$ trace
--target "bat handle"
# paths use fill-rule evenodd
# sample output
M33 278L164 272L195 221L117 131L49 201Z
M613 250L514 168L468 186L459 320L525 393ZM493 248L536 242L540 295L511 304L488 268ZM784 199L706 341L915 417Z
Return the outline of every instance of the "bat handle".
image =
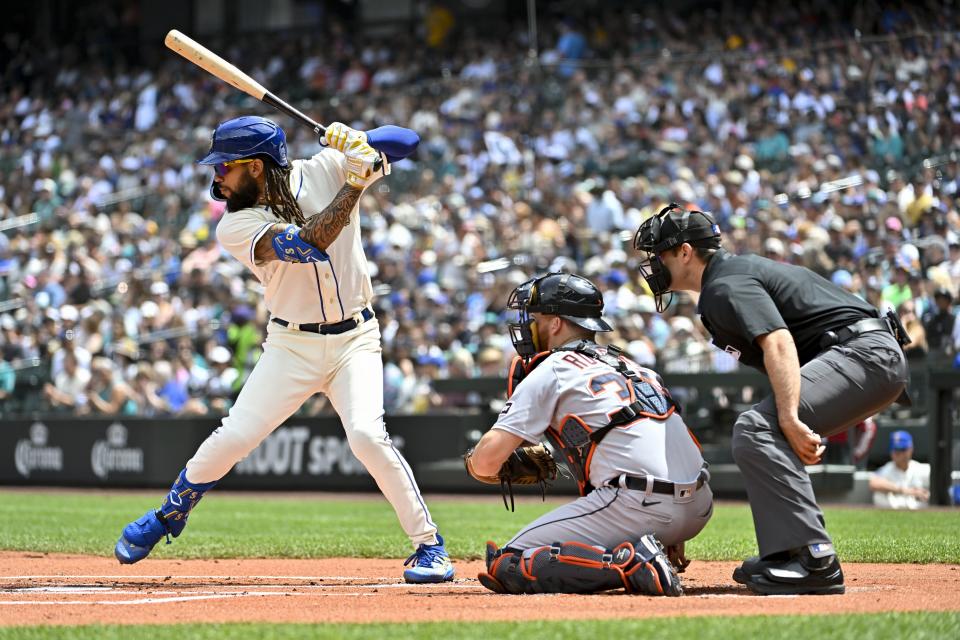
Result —
M262 100L280 111L301 122L310 126L318 137L322 137L327 128L300 111L278 98L270 92L266 92ZM379 171L382 166L382 159L378 158L373 167L374 171Z
M297 109L283 101L270 92L266 92L262 99L262 101L272 106L278 110L303 123L311 127L318 136L326 131L325 127Z

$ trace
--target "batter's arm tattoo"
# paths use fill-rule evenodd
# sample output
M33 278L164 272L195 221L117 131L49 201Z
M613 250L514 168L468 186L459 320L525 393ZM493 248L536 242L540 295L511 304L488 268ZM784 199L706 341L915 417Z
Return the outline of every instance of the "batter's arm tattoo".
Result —
M363 190L345 184L340 190L329 205L321 212L307 219L299 234L302 239L322 251L326 250L336 239L344 227L349 223L351 212L356 205Z
M270 227L259 239L254 249L254 254L255 264L259 265L270 261L279 260L272 243L274 237L284 232L286 225L283 223L273 223Z

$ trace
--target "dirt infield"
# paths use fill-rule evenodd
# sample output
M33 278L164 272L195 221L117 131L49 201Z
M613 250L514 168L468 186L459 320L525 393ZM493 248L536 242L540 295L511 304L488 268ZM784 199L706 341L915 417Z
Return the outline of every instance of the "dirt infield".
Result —
M228 560L147 560L132 566L120 566L112 558L66 555L1 552L0 563L0 625L115 623L222 622L400 622L454 620L472 621L583 618L765 614L793 614L935 610L960 610L960 565L846 564L847 594L843 596L803 597L756 597L730 579L735 562L694 562L683 576L687 597L675 599L641 597L612 593L595 596L552 595L501 596L485 591L474 578L481 562L457 562L458 580L440 585L408 585L401 582L401 561L350 559L298 560L258 559ZM504 606L504 598L523 597L528 605L542 600L541 606ZM171 616L170 603L190 603Z

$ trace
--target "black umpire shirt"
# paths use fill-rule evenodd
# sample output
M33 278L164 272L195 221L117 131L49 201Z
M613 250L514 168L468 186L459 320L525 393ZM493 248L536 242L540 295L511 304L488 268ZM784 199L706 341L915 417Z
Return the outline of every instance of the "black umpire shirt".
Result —
M721 249L710 258L703 275L698 311L716 346L730 353L742 363L765 372L762 350L755 341L758 337L783 328L790 330L797 347L800 365L804 365L821 352L820 341L826 331L841 329L867 317L878 317L878 312L866 302L834 285L829 281L806 268L777 262L756 255L733 255Z

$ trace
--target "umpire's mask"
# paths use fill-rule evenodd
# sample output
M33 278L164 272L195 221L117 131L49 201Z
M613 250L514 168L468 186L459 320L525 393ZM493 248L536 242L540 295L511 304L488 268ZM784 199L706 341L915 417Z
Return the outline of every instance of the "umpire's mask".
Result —
M694 247L720 248L720 229L711 215L705 212L684 210L678 203L671 203L657 214L642 223L635 235L634 248L640 253L641 259L639 269L655 297L657 311L662 312L671 304L673 297L671 286L671 274L659 256L664 252L673 249L684 243L689 243ZM669 293L670 297L664 302L664 295Z
M596 332L612 332L612 327L602 318L603 296L593 283L580 276L564 273L550 273L526 281L512 291L508 299L507 308L518 312L518 322L507 322L511 340L518 354L526 360L540 352L546 346L540 344L536 321L531 314L536 312L548 315L556 315L583 328Z

